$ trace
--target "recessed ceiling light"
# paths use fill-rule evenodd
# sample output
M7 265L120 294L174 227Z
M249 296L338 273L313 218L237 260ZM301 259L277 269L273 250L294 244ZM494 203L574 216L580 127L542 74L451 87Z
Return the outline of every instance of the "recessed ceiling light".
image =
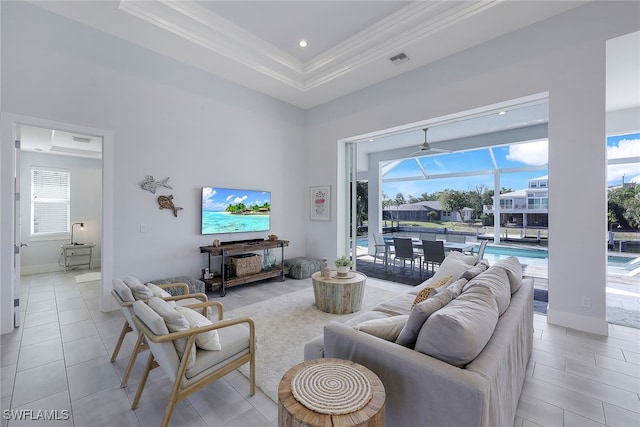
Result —
M370 137L369 141L373 141L375 139L371 138Z
M307 47L308 45L307 41L303 39L304 40L300 40L298 44L299 44L300 47Z
M497 114L500 115L504 115L508 112L504 111L501 111Z

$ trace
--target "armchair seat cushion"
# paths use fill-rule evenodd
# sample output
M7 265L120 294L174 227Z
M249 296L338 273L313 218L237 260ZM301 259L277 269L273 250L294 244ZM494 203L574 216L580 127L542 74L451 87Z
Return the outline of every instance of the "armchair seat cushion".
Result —
M229 360L243 356L249 352L250 342L250 333L248 328L243 325L240 324L218 329L218 333L221 346L221 351L212 351L197 349L194 365L185 371L186 379L195 381L200 374L204 374L210 370L216 370L220 368L220 364ZM191 382L188 381L183 384L187 385Z

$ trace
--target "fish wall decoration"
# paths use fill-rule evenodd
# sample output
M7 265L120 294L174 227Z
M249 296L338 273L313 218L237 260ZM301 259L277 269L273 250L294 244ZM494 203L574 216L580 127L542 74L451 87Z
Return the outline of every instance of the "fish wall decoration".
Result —
M172 187L166 183L170 178L168 177L160 181L155 181L152 175L146 175L144 181L140 185L143 190L149 191L154 194L156 193L157 187L164 187L172 190Z
M173 202L173 195L166 196L162 195L164 196L158 196L159 209L171 209L173 212L175 217L177 217L177 211L184 209L181 207L176 207Z

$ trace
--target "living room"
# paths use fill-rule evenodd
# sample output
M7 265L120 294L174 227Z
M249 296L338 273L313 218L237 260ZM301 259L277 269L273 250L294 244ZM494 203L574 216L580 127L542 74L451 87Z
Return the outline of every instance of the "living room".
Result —
M505 36L487 42L389 80L308 109L291 105L77 22L29 2L2 2L2 151L1 241L13 241L12 193L13 124L35 119L34 125L48 122L83 127L104 136L103 179L102 310L116 309L110 294L111 279L131 275L146 280L185 274L198 275L207 260L197 249L214 239L199 233L201 187L209 185L272 191L272 233L290 241L286 256L330 257L342 253L345 239L345 200L342 141L369 133L541 93L549 95L549 174L555 182L549 200L555 212L573 212L575 205L584 207L574 226L588 229L606 223L605 134L613 121L605 117L605 41L639 30L637 2L593 2ZM548 323L606 336L608 331L605 318L606 248L602 244L602 232L576 236L564 226L564 215L549 214L549 254L550 309ZM1 248L2 334L13 331L13 250ZM170 177L175 205L183 208L176 217L158 207L152 195L138 188L143 176ZM330 185L333 191L331 221L310 221L308 208L309 186ZM591 308L582 308L582 297L591 298ZM152 29L150 37L164 38Z

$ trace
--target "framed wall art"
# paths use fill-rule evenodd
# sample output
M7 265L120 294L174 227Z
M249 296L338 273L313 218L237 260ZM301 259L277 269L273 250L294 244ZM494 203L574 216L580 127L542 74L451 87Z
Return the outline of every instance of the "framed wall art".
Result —
M310 187L310 205L311 219L315 220L330 221L330 216L331 205L330 200L330 186L320 186Z

